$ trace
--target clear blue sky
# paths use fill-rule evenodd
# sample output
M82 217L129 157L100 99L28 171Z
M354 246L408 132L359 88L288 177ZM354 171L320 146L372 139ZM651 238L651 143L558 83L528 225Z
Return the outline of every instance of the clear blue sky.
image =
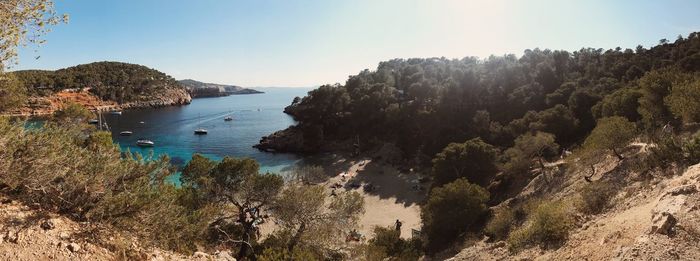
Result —
M11 69L56 69L88 62L108 60L141 64L158 69L178 79L191 78L209 82L235 84L246 86L313 86L327 83L344 82L348 76L364 69L374 69L380 61L394 58L487 56L511 53L519 55L526 49L535 47L573 51L582 47L611 48L633 48L639 44L649 48L663 38L673 41L680 34L685 36L692 31L700 31L700 0L649 0L523 1L355 0L278 0L229 1L225 0L57 0L57 11L70 14L70 24L57 26L46 38L49 42L44 46L24 48L20 54L20 65Z

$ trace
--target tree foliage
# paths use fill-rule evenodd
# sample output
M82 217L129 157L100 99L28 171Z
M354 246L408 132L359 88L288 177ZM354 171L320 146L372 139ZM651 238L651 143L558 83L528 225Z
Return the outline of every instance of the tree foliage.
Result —
M421 207L421 217L423 224L423 230L427 236L426 250L433 253L445 248L463 233L475 229L474 226L477 222L488 209L486 204L489 198L489 194L486 190L479 186L468 182L467 179L462 178L454 181L443 186L432 189L429 195L427 202Z
M436 156L433 160L433 167L432 172L434 180L434 186L438 186L449 183L460 178L465 178L473 183L484 185L495 175L498 169L495 163L497 155L497 150L492 146L477 138L461 143L451 143L440 152Z
M67 22L68 18L67 15L60 16L55 12L53 0L5 0L0 3L0 74L4 67L15 61L18 46L25 46L29 44L40 44L44 43L43 36L50 31L50 26L63 22Z
M619 150L627 146L632 139L636 137L636 128L635 124L620 116L611 117L599 119L595 128L586 139L583 145L584 149L594 151L607 151L611 152L620 159L624 157L620 154Z
M700 79L695 79L682 82L678 82L674 84L669 95L664 98L665 103L671 112L676 118L680 118L684 123L692 123L700 121Z

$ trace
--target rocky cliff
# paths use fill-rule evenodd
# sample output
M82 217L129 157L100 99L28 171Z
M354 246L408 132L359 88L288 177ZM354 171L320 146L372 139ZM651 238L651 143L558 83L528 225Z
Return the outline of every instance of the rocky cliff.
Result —
M230 95L249 94L253 94L264 93L256 90L233 85L227 85L210 83L206 83L190 79L186 79L184 80L180 80L178 81L187 91L193 98L214 97L226 96Z

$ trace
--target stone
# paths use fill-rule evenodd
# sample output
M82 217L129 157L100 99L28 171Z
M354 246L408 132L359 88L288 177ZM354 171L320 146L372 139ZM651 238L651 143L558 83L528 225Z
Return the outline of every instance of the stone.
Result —
M67 245L67 249L71 251L71 252L75 252L80 251L81 248L79 244L75 243L71 243Z
M198 251L193 254L194 259L195 258L202 259L208 259L209 255L203 252Z
M213 259L213 260L218 261L236 261L236 259L232 256L230 251L218 251L214 254Z
M40 227L45 230L50 230L55 228L55 225L53 221L51 220L46 220L41 223Z
M679 195L683 195L692 194L697 192L697 189L695 185L691 184L689 185L685 185L676 187L668 191L670 192L667 192L673 196Z
M667 212L663 212L653 217L652 221L651 234L656 233L666 235L670 235L673 231L673 227L677 224L677 219L671 214Z
M60 232L58 236L59 236L60 239L69 239L70 237L70 236L67 232L63 231L61 232Z

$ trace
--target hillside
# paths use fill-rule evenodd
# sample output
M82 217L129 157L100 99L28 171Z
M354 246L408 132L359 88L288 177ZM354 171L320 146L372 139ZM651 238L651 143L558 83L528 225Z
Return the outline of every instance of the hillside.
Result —
M252 89L242 87L233 85L224 85L220 84L206 83L189 79L179 80L178 82L187 89L188 93L194 98L205 97L215 97L232 95L247 94L254 94L263 93L263 92Z
M29 95L29 102L22 108L9 113L24 114L47 114L61 107L62 96L75 96L66 93L78 93L84 97L71 100L86 105L92 108L103 107L112 109L153 107L189 104L191 97L173 78L159 71L140 65L116 62L95 62L53 71L29 70L12 72L24 85ZM85 104L81 100L96 100L101 102Z
M589 215L579 213L573 214L574 225L563 245L551 248L537 247L515 252L509 250L506 240L500 240L486 237L466 247L453 257L446 260L454 261L471 260L692 260L700 254L700 211L700 195L697 184L700 177L700 165L695 165L685 169L674 169L664 173L654 173L650 179L644 172L635 171L634 167L647 154L646 145L637 143L629 146L627 158L620 162L613 158L601 159L599 166L601 172L593 177L593 181L614 184L615 189L610 198L609 206L600 213ZM566 170L564 164L546 170L552 180L546 182L543 175L532 181L520 194L492 209L512 208L521 202L537 198L545 198L573 202L586 199L579 192L589 184L582 178L588 174L577 171Z

